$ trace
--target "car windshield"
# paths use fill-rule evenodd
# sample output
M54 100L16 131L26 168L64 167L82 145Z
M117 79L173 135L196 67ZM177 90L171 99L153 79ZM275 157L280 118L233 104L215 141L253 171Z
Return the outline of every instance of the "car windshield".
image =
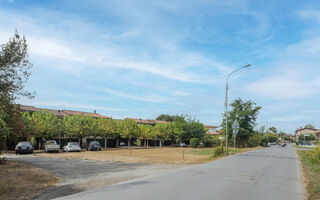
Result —
M73 146L78 146L78 143L74 142L70 142L69 144L68 142L68 145Z
M31 143L29 142L20 142L19 141L18 146L28 145L31 145Z
M100 145L99 142L98 142L94 141L96 142L91 142L92 145Z

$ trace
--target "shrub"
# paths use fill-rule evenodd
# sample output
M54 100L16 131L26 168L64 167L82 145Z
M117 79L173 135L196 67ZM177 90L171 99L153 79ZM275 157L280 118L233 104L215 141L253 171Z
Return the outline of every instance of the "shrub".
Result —
M267 135L263 135L265 136L262 136L260 143L260 146L267 147L268 146L268 142L269 140Z
M214 154L213 157L215 157L222 156L224 153L224 149L222 145L221 145L214 150Z
M214 141L212 137L208 135L205 135L205 136L201 138L201 141L204 147L212 147L214 143Z
M256 135L249 137L247 144L249 148L252 148L257 146L260 145L261 141L261 139L259 135Z
M192 148L197 148L200 143L200 142L199 138L191 138L190 140L190 144Z

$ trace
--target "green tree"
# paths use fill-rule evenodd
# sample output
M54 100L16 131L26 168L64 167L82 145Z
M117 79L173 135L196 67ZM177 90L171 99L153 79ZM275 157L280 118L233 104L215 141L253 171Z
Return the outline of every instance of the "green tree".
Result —
M131 139L137 137L139 130L137 122L129 119L125 119L127 120L123 120L120 124L120 134L122 138L126 138L128 141L128 148L130 148L131 143Z
M141 124L139 127L139 138L140 140L144 140L144 146L148 146L146 147L150 146L148 144L148 140L149 140L153 139L153 135L151 133L152 127L148 125Z
M153 133L160 142L160 147L162 147L164 139L168 139L168 137L171 131L168 125L166 124L157 124L153 127L152 131Z
M304 128L315 129L314 125L310 124L306 124L304 127Z
M276 134L277 132L277 128L273 126L268 129L271 133L272 133Z
M256 103L255 103L251 101L243 101L241 98L234 100L230 105L232 109L229 111L228 116L228 132L229 140L232 136L232 126L233 122L237 119L239 123L240 127L237 136L237 144L241 144L243 146L247 143L250 136L254 135L254 129L256 120L258 115L261 108L260 106L256 106ZM222 124L224 135L225 133L225 116Z
M117 135L118 128L117 127L117 123L112 119L99 118L97 119L98 125L98 130L101 134L101 136L103 136L105 140L105 148L107 148L107 140L108 138L112 138L114 139Z
M24 36L21 37L16 31L14 35L7 43L1 45L0 56L0 109L2 113L2 126L6 127L2 133L4 137L0 137L4 144L11 132L17 134L21 133L22 118L18 108L14 104L14 100L19 96L32 97L31 93L25 91L24 86L30 75L30 70L32 66L28 59L27 46L26 40Z

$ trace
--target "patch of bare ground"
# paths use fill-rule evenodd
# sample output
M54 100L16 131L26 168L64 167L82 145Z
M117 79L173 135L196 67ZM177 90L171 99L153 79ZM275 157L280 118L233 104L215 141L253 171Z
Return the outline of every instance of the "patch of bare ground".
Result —
M37 156L55 157L69 159L95 160L96 161L118 161L132 163L139 163L162 164L198 164L207 162L213 160L213 152L215 148L201 148L197 149L193 148L170 148L164 147L162 148L158 148L136 149L135 148L129 149L109 149L105 151L100 151L96 152L90 151L66 153L50 154L37 154ZM257 149L258 148L254 148L250 149L247 148L243 149L238 149L236 153L241 152ZM233 155L233 150L229 152Z
M57 177L50 173L45 170L35 167L26 164L8 161L6 164L0 164L0 199L3 200L29 199L35 194L39 193L45 189L55 185L59 180Z

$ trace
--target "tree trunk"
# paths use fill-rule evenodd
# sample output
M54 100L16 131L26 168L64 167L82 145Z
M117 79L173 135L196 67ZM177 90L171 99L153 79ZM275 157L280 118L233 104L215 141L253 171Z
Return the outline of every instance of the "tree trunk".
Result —
M116 140L116 147L119 147L119 137L117 137Z
M107 138L105 138L105 149L107 149Z
M130 145L131 142L129 138L128 141L128 148L130 148L131 143Z
M160 139L160 149L162 146L162 139Z
M149 140L146 140L147 145L147 149L149 147L149 143L148 145Z

